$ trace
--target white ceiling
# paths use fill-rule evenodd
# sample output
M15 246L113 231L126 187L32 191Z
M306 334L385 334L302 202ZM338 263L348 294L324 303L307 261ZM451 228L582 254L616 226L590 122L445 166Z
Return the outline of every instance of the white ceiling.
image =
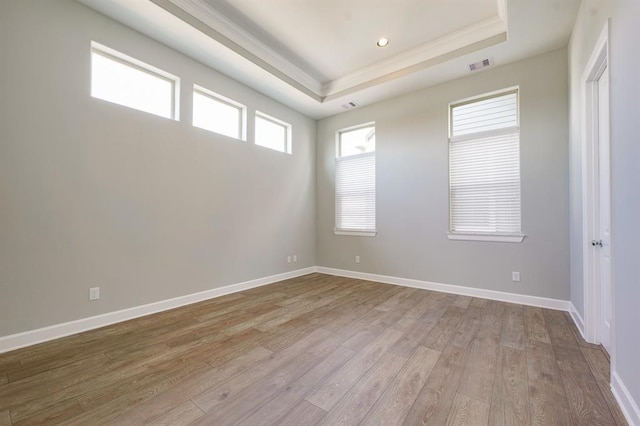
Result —
M566 46L569 38L580 0L396 0L384 2L377 0L77 0L208 65L314 118L321 118L344 111L341 105L353 101L359 106L470 74L468 64L489 58L498 66ZM378 48L374 43L383 36L392 40L387 48Z
M462 30L475 24L499 17L497 0L395 0L391 2L380 0L271 0L267 1L245 0L204 0L212 7L283 54L286 58L323 83L334 80L401 53ZM385 48L376 47L377 40L384 36L391 38L391 44Z

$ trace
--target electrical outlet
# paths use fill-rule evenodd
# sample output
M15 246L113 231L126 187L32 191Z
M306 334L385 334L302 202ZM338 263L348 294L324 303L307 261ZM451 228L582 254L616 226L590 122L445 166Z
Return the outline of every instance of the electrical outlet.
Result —
M292 259L291 260L291 256L287 256L287 262L290 263L291 263Z
M520 272L512 272L512 281L516 282L520 282L521 281Z
M297 262L297 255L293 255L293 261L294 263Z
M355 263L360 263L360 256L355 256Z
M89 288L89 300L92 301L100 299L100 289L99 287Z

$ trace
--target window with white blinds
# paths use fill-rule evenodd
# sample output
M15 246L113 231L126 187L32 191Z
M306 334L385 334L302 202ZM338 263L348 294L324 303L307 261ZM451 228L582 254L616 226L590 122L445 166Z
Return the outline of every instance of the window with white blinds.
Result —
M376 231L376 196L375 173L376 162L375 155L375 127L373 123L339 131L338 134L338 154L336 160L335 207L335 234L374 236Z
M518 94L517 89L450 105L450 132L449 149L450 171L450 239L460 239L522 242L521 224Z

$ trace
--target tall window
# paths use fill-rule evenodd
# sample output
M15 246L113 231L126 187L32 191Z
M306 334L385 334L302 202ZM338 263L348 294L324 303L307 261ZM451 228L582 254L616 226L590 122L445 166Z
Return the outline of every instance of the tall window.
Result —
M154 67L94 42L91 51L91 95L97 98L167 118L178 119L176 100L177 96L178 78Z
M450 105L450 136L449 140L450 182L450 239L462 239L518 242L522 241L521 224L518 89L503 92L472 99Z
M291 151L292 126L289 124L263 113L256 111L255 122L255 144L278 151L291 154L292 150Z
M231 137L233 138L245 140L246 107L232 100L217 94L202 87L194 85L193 92L193 125L200 128Z
M338 131L336 167L335 200L335 233L345 235L357 235L374 236L376 232L376 198L375 165L375 126L373 122L365 125Z

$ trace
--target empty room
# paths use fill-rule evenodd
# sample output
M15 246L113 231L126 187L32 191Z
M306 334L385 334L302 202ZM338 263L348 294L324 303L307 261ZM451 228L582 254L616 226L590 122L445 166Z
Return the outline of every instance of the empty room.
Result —
M0 0L0 426L26 425L640 425L640 4L639 0L93 0Z

